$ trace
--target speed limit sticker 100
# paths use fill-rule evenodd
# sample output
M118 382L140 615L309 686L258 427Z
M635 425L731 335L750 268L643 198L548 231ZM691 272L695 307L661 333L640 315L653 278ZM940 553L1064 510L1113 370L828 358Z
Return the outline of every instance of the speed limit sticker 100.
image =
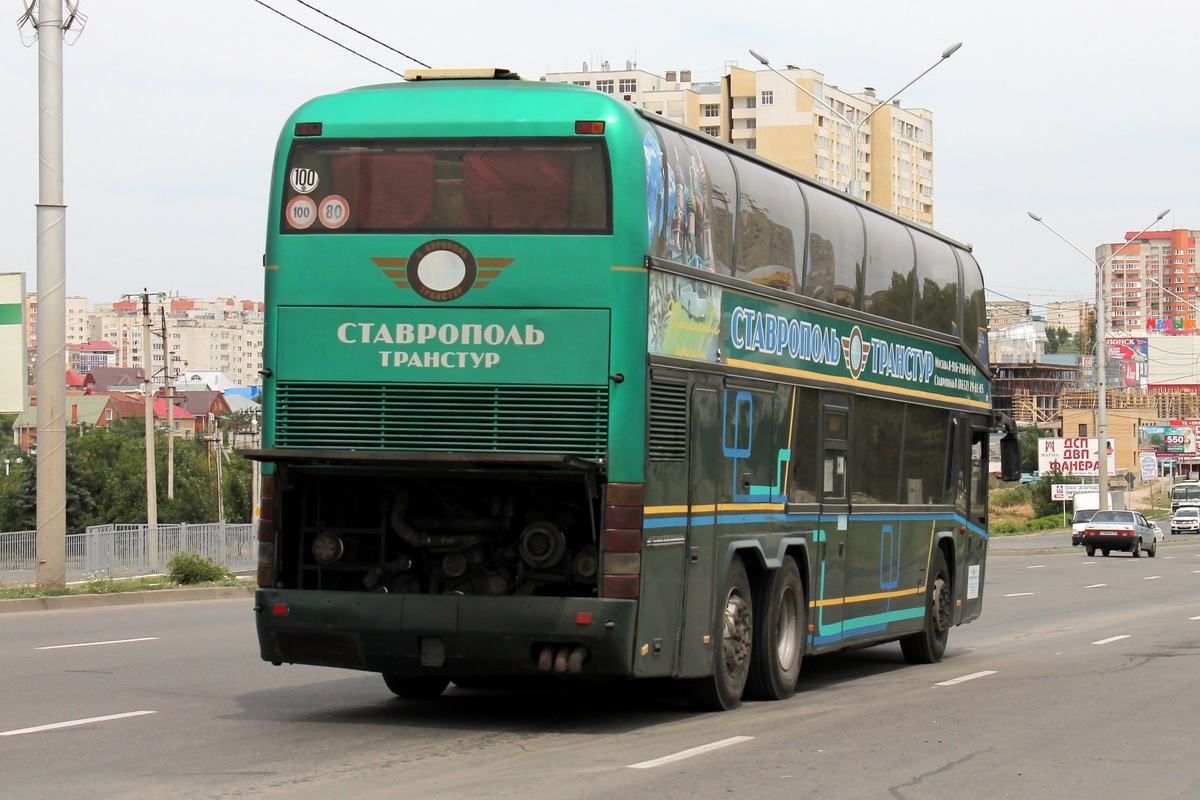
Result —
M350 213L349 204L344 197L337 195L330 195L322 200L319 206L319 220L326 227L332 229L340 228L347 220Z
M290 200L287 205L285 211L287 221L293 228L305 229L311 226L318 216L316 203L309 197L304 195L299 195Z

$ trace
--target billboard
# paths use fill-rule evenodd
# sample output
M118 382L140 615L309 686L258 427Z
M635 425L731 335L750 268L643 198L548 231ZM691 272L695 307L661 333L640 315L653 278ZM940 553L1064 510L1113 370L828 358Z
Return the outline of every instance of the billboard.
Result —
M1144 337L1106 337L1107 362L1111 371L1119 366L1120 385L1127 388L1134 387L1145 389L1148 381L1148 339Z
M1177 425L1173 424L1162 426L1140 426L1138 432L1139 450L1153 450L1157 455L1164 456L1173 455L1194 457L1197 452L1197 437L1195 429L1189 425Z
M1074 438L1043 438L1038 440L1038 469L1042 474L1058 472L1066 476L1099 476L1099 451L1097 438L1072 437ZM1110 437L1107 441L1107 475L1115 475L1115 442Z
M21 413L24 409L27 391L26 345L24 311L25 288L24 273L0 273L0 413Z

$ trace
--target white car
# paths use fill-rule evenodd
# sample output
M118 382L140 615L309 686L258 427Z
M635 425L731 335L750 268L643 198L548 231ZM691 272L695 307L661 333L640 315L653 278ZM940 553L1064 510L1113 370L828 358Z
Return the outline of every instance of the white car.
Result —
M1083 531L1083 544L1089 558L1099 549L1106 558L1114 550L1128 552L1135 558L1139 557L1143 551L1150 557L1156 556L1158 543L1163 537L1161 529L1151 523L1139 512L1124 510L1102 510L1095 513Z
M1187 532L1200 532L1200 508L1189 506L1183 506L1176 510L1171 519L1170 525L1172 534Z

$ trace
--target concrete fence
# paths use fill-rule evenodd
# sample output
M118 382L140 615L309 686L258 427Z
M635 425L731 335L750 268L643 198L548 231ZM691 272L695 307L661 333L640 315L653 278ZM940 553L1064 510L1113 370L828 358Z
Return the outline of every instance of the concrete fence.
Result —
M66 539L67 581L75 581L97 576L120 577L162 573L172 555L179 552L195 553L233 570L250 570L256 568L257 546L253 525L224 523L184 524L158 524L153 531L146 524L131 524L91 526L82 534L67 534ZM36 581L36 531L0 533L0 583L31 583Z

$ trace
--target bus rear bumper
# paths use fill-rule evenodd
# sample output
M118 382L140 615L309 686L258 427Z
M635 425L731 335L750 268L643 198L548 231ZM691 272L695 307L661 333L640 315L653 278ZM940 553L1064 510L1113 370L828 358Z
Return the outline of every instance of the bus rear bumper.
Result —
M256 594L257 629L262 659L276 664L289 663L347 668L399 675L498 676L570 672L596 676L631 676L637 601L588 598L452 595L388 594L302 590L259 589Z

